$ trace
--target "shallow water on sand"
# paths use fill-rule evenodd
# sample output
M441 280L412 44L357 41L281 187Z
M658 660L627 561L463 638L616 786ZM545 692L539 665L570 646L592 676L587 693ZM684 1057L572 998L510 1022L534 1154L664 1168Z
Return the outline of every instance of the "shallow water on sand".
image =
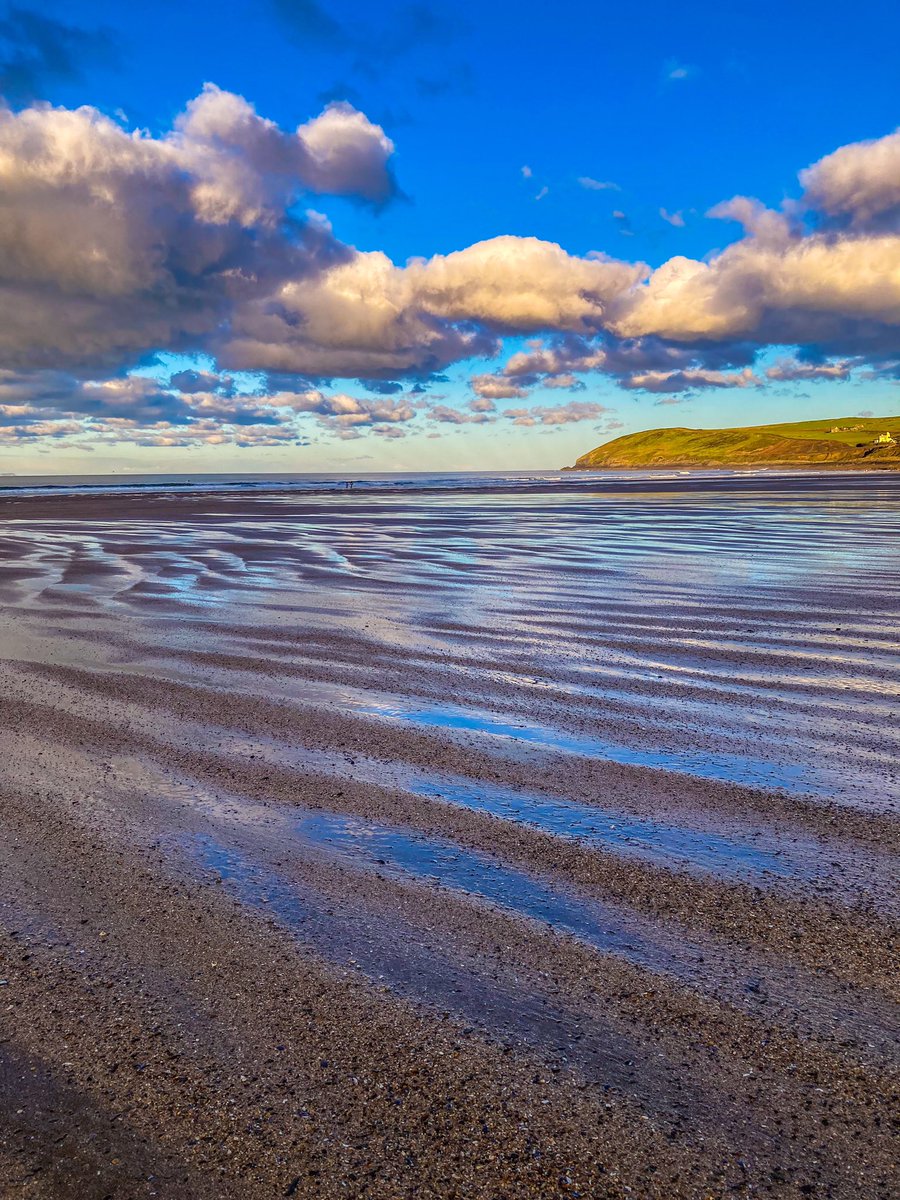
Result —
M900 479L807 476L673 482L607 481L595 490L417 494L209 496L96 500L83 518L74 498L62 509L10 507L0 543L0 598L34 626L132 639L134 661L173 652L190 675L215 681L215 655L238 671L267 673L273 693L459 732L471 731L574 753L821 796L878 810L888 803L897 782L900 728L889 716L900 686L896 625ZM344 684L328 700L309 663L329 637L328 668ZM3 652L16 657L17 636Z

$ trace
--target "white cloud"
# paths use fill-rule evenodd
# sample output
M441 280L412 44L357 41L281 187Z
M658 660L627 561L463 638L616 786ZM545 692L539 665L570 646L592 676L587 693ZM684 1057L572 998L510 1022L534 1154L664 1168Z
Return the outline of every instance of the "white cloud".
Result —
M169 135L157 139L142 131L129 132L91 107L69 110L39 105L17 113L0 108L0 354L7 365L122 362L152 350L210 339L233 306L288 277L296 278L350 254L324 229L311 225L297 236L286 225L287 208L302 191L326 191L381 202L391 189L387 163L393 146L378 127L348 107L332 108L292 134L261 118L243 98L209 86L188 106Z
M475 393L479 400L491 402L499 399L515 399L527 397L528 390L501 375L475 375L470 381L470 385Z
M663 80L669 82L679 82L684 81L692 77L697 73L697 68L680 62L673 58L668 60L664 65L663 72Z
M623 385L631 389L662 393L674 393L706 388L743 388L760 386L761 381L749 367L739 372L728 372L699 369L689 369L673 371L651 371L634 373L623 380Z
M309 163L302 178L308 188L319 193L354 196L374 202L385 202L394 191L388 165L394 151L394 145L381 128L347 103L333 103L319 116L297 130L297 136L309 156Z
M611 190L616 191L621 191L620 187L616 183L608 181L603 181L587 176L580 176L578 180L579 185L586 190L599 191Z
M646 284L634 290L611 322L612 331L627 338L653 334L672 341L716 340L748 338L764 343L783 344L846 340L867 323L875 333L878 325L896 328L900 323L900 237L888 234L840 239L816 233L785 237L777 242L752 234L705 262L677 256L652 273Z
M306 197L330 193L377 205L393 194L392 143L381 128L349 105L335 105L292 131L265 119L243 98L208 85L164 136L127 130L93 108L0 110L0 401L6 437L51 435L77 423L103 439L147 430L147 436L187 444L191 438L297 438L305 423L334 437L410 427L421 410L407 396L364 398L309 386L312 380L347 380L420 381L463 359L497 357L506 336L540 335L502 366L473 378L474 404L525 398L533 387L574 388L590 373L605 373L626 387L671 394L706 387L756 387L753 359L760 348L782 347L789 357L764 372L765 381L843 379L860 370L891 378L900 373L900 134L843 147L802 172L803 198L776 211L740 195L712 208L709 215L741 224L738 240L702 258L675 256L654 270L593 252L580 257L536 237L498 236L453 252L396 264L380 251L359 252L337 240L325 214L296 219ZM188 372L165 387L126 370L157 350L204 353L217 370ZM239 396L228 373L240 370L283 374L270 396ZM528 410L523 418L548 425L583 410L569 406ZM492 409L471 407L461 414L468 424ZM585 176L580 185L599 191L613 187ZM684 216L661 209L661 216L677 226ZM625 213L616 213L623 232L630 232Z
M684 217L681 211L670 213L664 207L660 207L659 214L664 221L675 227L680 228L684 227L685 223Z
M812 363L807 363L792 359L784 359L766 370L766 378L775 381L790 381L824 379L841 380L846 379L857 362L853 360L831 361Z
M480 425L492 422L494 418L488 414L492 410L475 410L467 413L445 405L435 405L428 410L427 415L430 419L440 422L459 425L474 424ZM470 411L473 406L469 404Z
M841 147L800 173L800 180L805 190L805 200L813 208L831 217L846 217L856 227L884 216L900 214L900 130L879 139L859 142Z
M598 256L572 257L557 245L537 239L505 236L478 243L462 251L412 261L400 268L381 252L361 253L325 272L285 284L273 295L240 307L233 316L231 337L222 347L223 360L229 367L324 375L391 378L399 373L434 371L465 357L494 355L499 348L498 335L550 328L588 331L600 325L609 303L630 288L645 269Z
M571 401L567 404L552 406L534 406L527 408L513 408L502 411L499 415L519 426L533 426L537 425L554 426L593 420L610 410L598 402Z

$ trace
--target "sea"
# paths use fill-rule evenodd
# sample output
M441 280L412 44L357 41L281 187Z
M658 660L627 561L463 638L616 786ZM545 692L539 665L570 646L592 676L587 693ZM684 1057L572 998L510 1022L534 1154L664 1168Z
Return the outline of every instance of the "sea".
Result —
M668 469L581 471L550 470L430 472L338 473L137 473L32 475L0 474L0 496L30 496L48 493L77 494L138 494L142 492L220 492L227 489L246 492L341 493L349 491L372 492L489 491L584 490L602 482L623 481L633 482L690 479L698 482L759 477L771 478L828 476L834 480L836 472L797 471L763 468L701 470ZM840 471L840 476L873 476L872 471Z

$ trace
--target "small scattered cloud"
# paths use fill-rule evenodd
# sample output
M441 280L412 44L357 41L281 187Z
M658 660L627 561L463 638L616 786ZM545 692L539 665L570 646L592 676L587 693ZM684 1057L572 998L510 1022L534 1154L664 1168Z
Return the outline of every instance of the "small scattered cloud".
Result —
M542 381L542 386L551 389L566 389L572 391L576 391L583 390L587 386L574 375L570 373L560 373L562 374L548 375Z
M535 196L535 201L539 201L545 198L549 193L550 188L545 185L541 187L541 188Z
M446 424L462 425L473 424L481 425L489 423L495 419L486 411L472 411L466 412L444 405L436 405L428 410L427 415L431 420Z
M611 377L625 390L642 390L654 393L675 393L707 388L757 387L762 382L749 365L755 357L754 348L745 346L705 347L701 350L669 346L654 337L625 342L607 337L593 338L567 334L548 343L541 339L531 339L523 349L512 355L500 371L478 377L472 382L473 390L483 389L499 398L508 398L513 391L528 394L537 387L583 391L587 384L579 376L589 373L601 372Z
M820 362L805 362L792 358L781 360L766 370L766 377L773 381L804 381L816 379L844 380L848 378L852 369L857 363L853 360L826 361Z
M683 63L673 57L664 63L663 72L663 78L664 82L678 82L685 81L693 77L697 74L697 68L691 65Z
M655 393L677 393L709 388L738 388L759 387L763 381L748 367L738 372L731 372L698 368L689 368L670 371L660 370L652 370L634 373L621 381L621 385L631 390L639 390Z
M505 409L499 415L516 425L529 427L538 425L555 426L592 420L610 411L607 407L597 402L579 401L571 401L567 404L552 406L537 406Z
M531 179L533 176L533 171L531 167L527 165L523 165L520 169L522 177L526 179Z
M587 176L580 176L578 180L579 185L586 190L595 191L621 191L620 186L612 181L603 181Z
M473 377L470 382L470 386L479 399L492 401L497 400L523 398L528 395L527 389L522 387L512 380L501 375L489 374L481 374Z
M685 225L685 220L682 211L668 212L666 208L660 206L659 213L660 217L666 222L676 228L683 228Z

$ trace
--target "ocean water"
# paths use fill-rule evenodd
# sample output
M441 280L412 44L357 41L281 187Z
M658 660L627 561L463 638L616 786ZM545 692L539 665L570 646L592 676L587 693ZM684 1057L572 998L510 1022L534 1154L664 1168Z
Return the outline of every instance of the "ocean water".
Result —
M349 474L345 473L236 473L152 474L120 473L101 475L78 475L0 476L0 494L38 494L44 492L87 494L100 492L181 491L217 491L222 490L314 492L345 491L351 481L355 490L415 490L480 488L565 481L571 474L559 471L520 472L430 472Z
M546 470L437 472L329 473L207 473L146 474L126 473L87 475L0 475L0 496L24 496L48 493L76 494L219 491L317 493L353 491L376 492L535 490L542 489L583 490L599 482L616 481L629 482L693 478L697 482L757 477L778 478L792 475L791 471L721 469L690 472L676 469L581 471ZM841 472L842 476L859 475L871 476L872 472ZM805 476L815 476L817 472L805 472Z

